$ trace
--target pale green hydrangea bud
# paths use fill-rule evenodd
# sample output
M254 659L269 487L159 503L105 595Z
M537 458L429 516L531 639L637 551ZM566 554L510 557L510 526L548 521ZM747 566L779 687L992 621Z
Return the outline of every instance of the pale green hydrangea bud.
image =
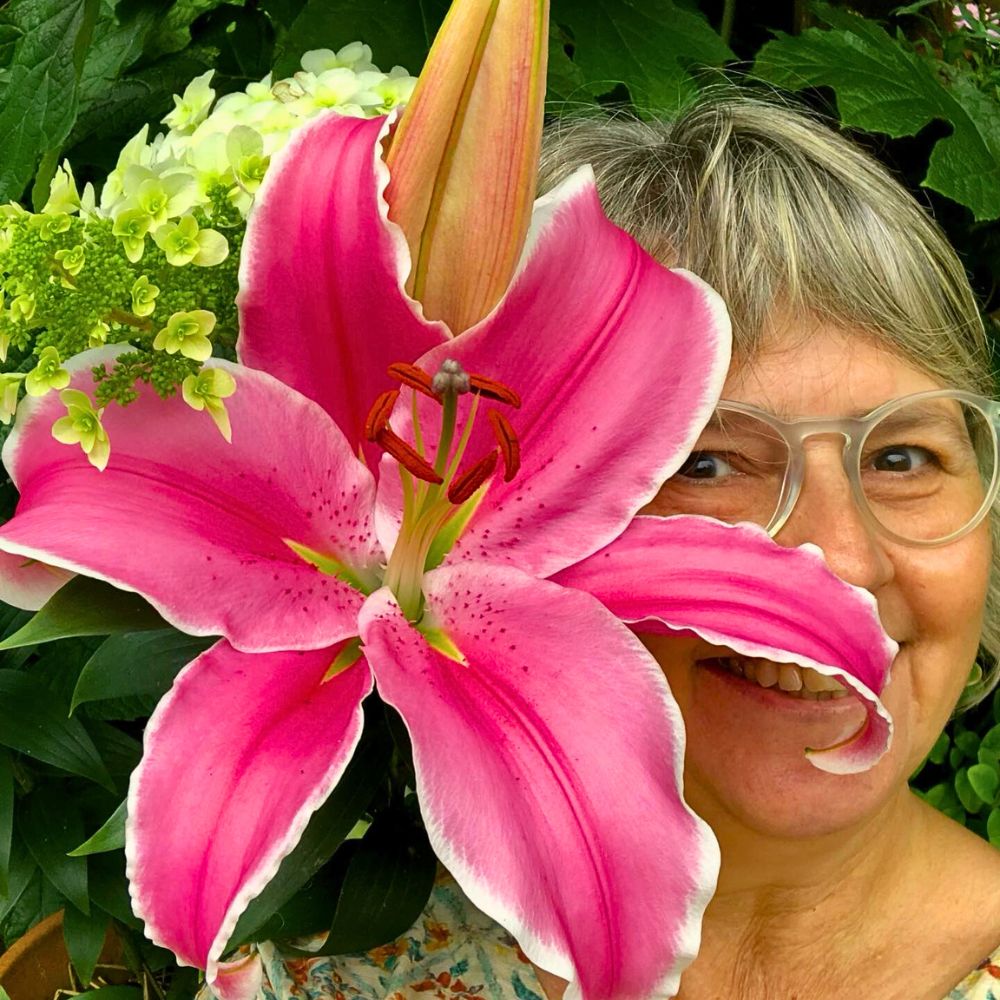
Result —
M51 390L62 390L70 383L70 373L61 367L61 361L57 349L52 346L46 346L41 352L36 367L25 376L25 388L28 395L35 397L43 396Z
M183 266L190 263L200 266L211 266L219 263L227 257L229 250L228 243L222 234L212 229L200 229L193 216L187 214L176 223L168 223L155 231L153 237L157 245L164 253L169 263L175 266Z
M65 444L79 444L93 466L102 471L106 468L110 453L110 444L108 436L101 422L101 411L95 409L87 395L81 391L73 389L66 389L60 393L60 399L67 409L67 415L56 421L52 428L52 435L58 441Z
M207 368L198 373L187 376L182 383L182 394L186 403L197 411L207 410L226 441L231 442L232 433L228 413L222 400L232 395L236 390L236 381L228 372L218 368Z
M110 332L110 326L105 320L97 319L89 331L88 336L88 348L94 348L99 347L104 345Z
M189 83L181 97L174 95L175 109L164 118L163 122L172 129L183 132L190 131L207 116L216 93L209 85L215 70L209 70Z
M51 182L47 201L42 210L42 214L74 214L81 209L81 200L70 163L64 160L62 165L58 167Z
M85 250L83 245L79 244L69 249L62 249L55 252L54 257L61 265L64 270L71 276L76 276L81 272L85 264Z
M9 426L16 412L21 384L26 375L18 373L5 373L0 375L0 422Z
M193 310L174 313L169 319L166 327L157 334L153 342L154 350L164 350L167 354L175 354L179 352L184 356L200 362L206 361L211 355L212 349L209 337L215 326L216 316L209 310Z
M151 315L155 309L155 300L160 292L159 287L151 284L147 276L142 275L134 283L131 290L132 311L136 316L143 317Z

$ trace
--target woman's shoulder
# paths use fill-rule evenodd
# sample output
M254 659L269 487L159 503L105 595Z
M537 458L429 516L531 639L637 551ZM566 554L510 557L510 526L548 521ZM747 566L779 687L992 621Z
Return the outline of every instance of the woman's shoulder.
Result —
M945 1000L1000 1000L1000 945L994 952L984 960L949 993Z
M274 945L262 945L260 950L269 987L264 987L263 1000L327 1000L330 996L350 1000L410 1000L417 995L436 1000L545 1000L531 965L507 932L470 903L447 872L440 871L425 909L407 932L392 942L364 953L310 958L285 958Z

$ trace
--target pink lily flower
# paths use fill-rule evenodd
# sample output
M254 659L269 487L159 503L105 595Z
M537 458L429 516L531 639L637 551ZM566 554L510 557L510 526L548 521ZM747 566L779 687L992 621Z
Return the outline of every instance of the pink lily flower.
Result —
M259 988L261 971L252 957L226 964L221 955L243 909L265 886L341 776L362 734L361 702L374 688L409 728L421 808L433 848L474 903L503 924L537 964L571 981L568 1000L632 1000L676 993L681 971L698 950L700 918L714 887L719 856L714 836L681 798L684 728L662 673L626 623L699 635L746 655L795 662L837 677L867 706L869 723L852 743L811 754L814 764L837 772L869 767L886 748L892 726L877 697L896 649L879 626L871 596L833 577L814 548L781 549L759 529L690 517L634 518L688 454L718 395L729 361L729 325L717 295L690 273L664 270L602 215L590 172L583 170L538 203L515 277L492 312L456 337L404 291L410 255L382 197L389 178L379 151L389 123L328 116L304 127L272 166L259 194L242 261L242 367L214 360L239 381L229 406L233 443L181 401L146 391L125 411L108 408L104 420L113 448L103 473L50 436L61 406L52 395L24 403L3 459L22 496L18 512L0 531L0 549L141 593L178 629L224 638L186 667L147 725L144 756L129 791L127 860L134 906L152 939L199 968L222 1000L248 1000ZM109 355L102 349L74 358L72 387L90 389L90 367ZM397 400L386 368L410 386Z

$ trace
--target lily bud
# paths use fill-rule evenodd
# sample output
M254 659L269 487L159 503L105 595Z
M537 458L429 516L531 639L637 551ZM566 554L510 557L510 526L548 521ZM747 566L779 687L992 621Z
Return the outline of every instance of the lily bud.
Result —
M426 317L445 321L456 335L487 315L509 286L523 248L535 194L544 102L548 38L548 0L455 0L439 31L411 99L395 131L386 158L391 177L386 193L390 218L401 226L413 258L406 290L421 302Z

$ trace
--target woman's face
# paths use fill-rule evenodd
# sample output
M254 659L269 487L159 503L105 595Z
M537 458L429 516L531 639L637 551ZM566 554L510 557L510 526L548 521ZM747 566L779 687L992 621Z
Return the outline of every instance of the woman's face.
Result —
M823 435L806 442L806 475L798 505L775 541L790 547L809 541L821 547L832 570L843 579L874 594L884 628L901 646L882 698L896 725L890 752L871 770L855 775L830 775L807 762L803 748L831 745L858 729L865 715L855 699L803 700L743 678L698 666L697 660L725 654L698 641L651 637L644 640L663 667L684 717L687 731L686 798L713 824L731 819L763 834L798 837L834 832L870 816L901 790L942 729L966 681L977 650L991 557L988 522L948 546L921 549L896 543L874 533L858 513L841 460L843 438ZM942 387L930 377L881 349L864 336L821 325L814 329L789 327L790 337L777 338L748 365L734 368L725 385L723 398L746 402L778 414L804 417L858 415L901 395ZM644 512L664 515L681 512L668 485Z

